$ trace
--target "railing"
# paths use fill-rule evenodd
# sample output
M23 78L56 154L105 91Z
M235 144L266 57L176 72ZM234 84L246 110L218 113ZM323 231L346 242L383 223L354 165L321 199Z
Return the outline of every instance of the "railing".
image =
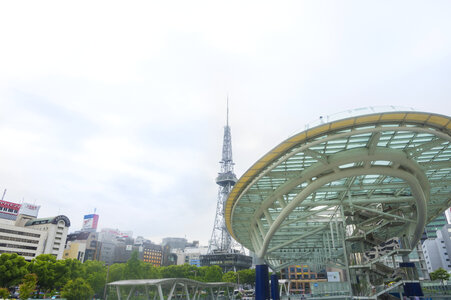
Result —
M451 297L451 283L450 281L446 282L436 281L423 281L425 282L420 282L423 292L425 295L450 295Z
M414 111L416 110L410 107L394 106L372 106L370 107L365 107L347 110L329 115L319 116L319 118L311 121L305 124L305 128L301 130L298 130L292 134L298 133L305 130L327 123L337 120L353 117L361 115L379 113L385 112L402 111Z
M316 282L318 283L311 284L311 296L314 297L323 297L342 296L346 296L350 295L349 284L348 282Z

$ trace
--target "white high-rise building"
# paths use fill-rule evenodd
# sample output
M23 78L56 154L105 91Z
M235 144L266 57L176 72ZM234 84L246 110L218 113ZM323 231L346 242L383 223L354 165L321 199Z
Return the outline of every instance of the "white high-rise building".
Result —
M426 262L428 271L429 273L434 271L439 268L442 268L448 271L451 271L451 264L450 257L449 253L451 253L451 224L447 224L437 231L437 238L433 239L428 239L424 241L422 247Z
M52 254L58 259L62 259L70 221L66 216L60 215L55 217L45 218L36 218L31 216L19 214L15 220L0 219L0 253L16 253L22 256L28 261L41 254Z

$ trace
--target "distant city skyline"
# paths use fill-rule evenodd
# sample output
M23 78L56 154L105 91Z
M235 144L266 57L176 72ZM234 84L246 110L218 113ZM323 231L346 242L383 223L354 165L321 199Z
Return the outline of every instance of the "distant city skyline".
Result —
M97 211L100 217L98 228L119 228L158 243L165 237L186 237L207 246L215 216L217 192L216 179L221 155L223 128L226 121L226 97L230 99L230 120L236 176L240 176L264 154L288 137L305 129L305 125L324 116L359 107L386 105L409 107L422 111L451 115L451 86L449 82L451 66L451 4L448 0L429 3L418 1L382 2L288 2L281 4L255 2L201 3L128 3L102 2L69 4L44 2L26 4L7 2L0 4L0 109L0 191L8 190L4 200L19 203L23 201L41 206L39 216L45 217L63 214L71 219L71 232L82 228L83 216Z

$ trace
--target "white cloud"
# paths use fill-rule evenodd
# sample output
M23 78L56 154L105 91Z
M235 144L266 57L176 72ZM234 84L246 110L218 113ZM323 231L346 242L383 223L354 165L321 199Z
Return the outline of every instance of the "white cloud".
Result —
M217 192L214 180L219 170L225 112L225 98L229 93L234 157L237 176L241 174L261 156L289 136L304 129L304 124L325 115L356 107L380 105L398 105L451 115L449 75L451 46L450 3L438 0L432 4L413 1L365 3L357 1L335 3L319 1L309 2L189 2L152 3L141 1L127 3L111 1L66 3L29 1L0 3L0 143L0 188L7 188L6 200L35 202L42 205L41 215L67 214L72 221L74 230L80 228L83 214L99 209L101 227L118 227L155 240L165 236L185 236L207 243L213 226Z

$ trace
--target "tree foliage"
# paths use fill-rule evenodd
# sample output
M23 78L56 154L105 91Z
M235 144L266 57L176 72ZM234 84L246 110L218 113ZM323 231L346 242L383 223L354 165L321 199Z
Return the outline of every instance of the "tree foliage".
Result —
M237 281L237 273L233 271L226 272L228 273L223 274L222 279L223 282L227 282L236 283Z
M19 298L22 299L29 299L36 288L37 282L37 278L36 274L31 273L24 276L23 282L19 287Z
M94 294L94 292L90 285L83 279L82 278L78 278L74 280L70 280L63 288L61 295L64 298L70 300L91 299Z
M124 277L127 279L139 279L144 277L144 275L143 262L139 260L137 251L133 251L130 257L125 265L124 272Z
M429 274L432 281L433 280L439 280L444 281L442 280L447 280L449 279L451 275L444 269L442 268L438 268L438 269L434 271Z
M0 299L8 299L10 295L9 290L6 288L0 288Z
M255 284L256 274L255 269L245 269L237 272L239 276L239 280L240 284L251 285L253 286Z
M15 253L12 254L4 253L0 255L0 287L8 288L19 284L21 281L24 275L28 273L27 267L27 263L24 258Z
M54 255L48 254L41 254L32 260L28 266L29 271L37 275L38 281L39 289L49 290L53 289L55 285L58 278L56 278L56 259Z
M244 269L246 270L241 270L237 272L230 271L224 274L222 278L222 281L227 282L238 283L241 285L254 285L255 283L255 269Z
M84 274L83 276L94 291L95 295L103 295L103 292L106 281L106 269L103 262L97 261L87 261L83 264L84 270Z
M215 265L216 266L209 266L207 270L206 269L205 277L204 277L206 282L220 282L222 278L223 273L221 268L220 267Z
M85 265L80 262L79 260L75 259L65 259L56 261L54 266L55 274L55 279L54 288L61 289L69 280L73 280L79 277L83 277L85 274Z
M6 288L18 285L24 280L21 287L23 298L27 298L28 293L37 287L38 291L51 291L63 289L67 295L80 293L85 288L91 296L95 294L99 296L103 295L106 282L110 282L131 279L185 278L206 282L218 282L223 281L253 285L255 281L255 270L243 270L224 274L219 266L209 266L199 267L187 264L181 265L173 265L165 267L156 266L139 260L138 253L134 252L126 263L118 263L107 266L102 261L87 261L83 263L75 259L56 260L55 256L47 254L39 255L30 262L25 261L23 257L16 254L0 254L0 286ZM84 296L80 298L67 298L70 299L88 299Z

